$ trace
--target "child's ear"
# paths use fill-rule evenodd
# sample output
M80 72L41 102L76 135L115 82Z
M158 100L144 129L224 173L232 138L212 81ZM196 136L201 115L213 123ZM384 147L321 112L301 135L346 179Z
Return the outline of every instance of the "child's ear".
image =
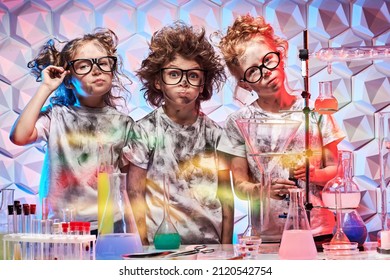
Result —
M160 80L158 79L156 79L154 83L156 89L161 90Z

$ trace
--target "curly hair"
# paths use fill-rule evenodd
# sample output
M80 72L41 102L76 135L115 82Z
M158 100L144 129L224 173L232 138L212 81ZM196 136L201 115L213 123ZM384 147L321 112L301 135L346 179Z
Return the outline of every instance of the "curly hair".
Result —
M239 58L244 54L247 44L252 40L262 43L267 44L272 47L280 47L284 49L284 54L286 54L288 50L288 42L285 40L274 35L274 31L270 24L267 23L263 17L259 16L255 18L248 14L242 16L238 16L234 22L233 25L228 28L227 33L224 37L222 37L219 43L219 47L229 70L234 77L239 78L238 69L239 65Z
M118 61L117 65L113 72L113 85L110 91L104 96L104 101L108 106L115 107L115 100L124 98L113 94L112 89L115 88L122 92L129 92L126 88L121 78L125 79L131 84L131 80L124 74L122 69L123 65L120 57L117 56L116 50L118 42L118 38L114 32L109 29L101 28L96 28L93 33L83 35L83 36L67 42L61 42L56 39L51 39L41 47L36 57L26 65L31 69L31 74L35 77L37 82L41 82L41 73L48 65L60 66L67 70L67 63L73 59L77 50L86 43L91 42L95 42L107 51L107 55L113 55L118 57ZM70 82L70 78L68 75L56 90L55 95L50 98L50 103L54 105L55 104L68 106L76 104L76 98L72 89L68 88ZM65 43L65 44L60 52L56 46L56 41L59 43Z
M209 100L212 96L213 88L219 90L226 79L224 68L221 62L221 58L216 53L213 47L206 37L204 27L198 30L191 26L187 25L181 21L175 21L172 25L164 27L153 34L149 47L149 54L142 62L141 67L136 73L143 85L142 89L145 99L152 105L157 107L162 104L164 97L162 92L155 87L155 83L156 79L160 79L160 71L166 63L173 61L177 55L189 60L195 60L207 73L203 92L201 93L196 101L196 105L199 110L201 101Z

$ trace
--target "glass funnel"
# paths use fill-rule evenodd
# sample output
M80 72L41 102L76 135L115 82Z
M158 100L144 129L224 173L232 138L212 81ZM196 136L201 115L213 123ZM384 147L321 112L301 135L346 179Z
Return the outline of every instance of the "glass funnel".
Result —
M166 182L166 175L163 178L164 202L164 214L163 219L154 236L154 245L156 249L169 250L178 249L181 243L181 238L176 228L171 220L169 210L169 183Z
M337 176L328 182L324 187L322 191L322 198L324 206L336 213L336 227L337 225L335 236L330 243L355 242L362 246L367 236L367 230L364 223L356 210L359 205L361 197L360 191L357 185L353 182L352 178L353 170L352 172L353 155L351 151L346 151L340 150L338 153L338 159ZM343 237L344 232L348 240L348 241Z
M302 260L317 259L317 251L314 240L303 203L304 195L304 189L300 189L289 189L290 195L290 201L289 208L285 225L279 250L279 258L289 260Z
M292 120L261 118L248 118L246 119L239 119L235 121L244 137L248 152L254 161L259 173L256 178L260 184L259 193L259 199L257 201L249 200L251 211L247 218L252 220L247 223L255 228L260 235L266 228L269 221L270 190L272 173L274 167L280 164L280 157L286 155L286 148L296 134L301 122Z

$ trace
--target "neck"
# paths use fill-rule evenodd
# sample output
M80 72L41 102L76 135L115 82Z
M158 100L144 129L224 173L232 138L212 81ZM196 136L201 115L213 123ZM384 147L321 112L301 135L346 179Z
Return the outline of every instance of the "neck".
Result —
M290 94L284 89L283 90L276 94L269 96L260 96L258 100L257 101L257 105L258 103L259 107L266 111L274 113L278 113L281 110L286 110L290 109L293 104L294 104L296 100L296 96L294 96Z
M192 125L197 120L198 114L198 110L192 105L194 104L188 105L177 106L172 106L165 104L163 107L165 114L173 121L178 124L183 125Z

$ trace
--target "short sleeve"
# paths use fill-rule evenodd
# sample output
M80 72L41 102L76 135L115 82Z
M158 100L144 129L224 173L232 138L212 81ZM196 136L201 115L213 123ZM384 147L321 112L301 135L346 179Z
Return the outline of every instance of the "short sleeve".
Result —
M46 143L49 139L50 128L52 115L52 107L50 106L46 106L48 107L43 108L40 113L37 121L35 125L35 127L37 131L37 142L40 141L46 141Z
M125 158L132 163L140 168L147 169L150 157L150 146L149 141L150 143L149 136L143 128L141 123L135 123L132 128L131 140L129 138L128 144L124 147L123 152Z
M245 141L238 128L234 117L229 116L226 122L219 142L217 148L219 151L235 156L242 157L246 157L246 150Z

